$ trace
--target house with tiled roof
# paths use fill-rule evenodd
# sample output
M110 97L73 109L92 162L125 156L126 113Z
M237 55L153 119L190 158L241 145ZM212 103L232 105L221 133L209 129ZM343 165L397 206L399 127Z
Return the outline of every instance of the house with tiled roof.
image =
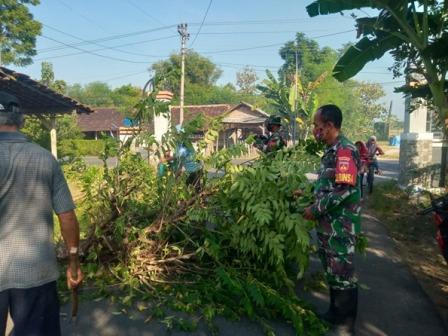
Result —
M115 108L95 108L93 113L81 115L78 116L77 121L79 127L84 134L86 139L97 139L102 134L107 134L114 137L118 137L120 127L124 127L124 116Z
M217 148L223 148L237 143L241 140L246 138L250 134L264 134L264 122L269 115L265 112L245 102L234 105L230 104L188 105L184 107L184 122L190 120L200 114L206 117L222 117L222 121L224 128L220 133L219 137L216 144ZM167 129L169 122L172 126L179 124L180 116L180 106L172 106L170 109L170 120L158 120L154 124L154 135L159 135L156 129ZM197 135L198 139L203 136L205 132L199 132Z
M42 122L45 128L50 132L51 146L51 152L57 159L57 148L56 117L65 114L71 114L74 112L81 116L93 112L91 108L55 91L48 87L24 74L16 72L10 69L0 66L0 95L2 102L7 107L13 105L26 115L38 117Z
M184 106L184 122L187 122L197 116L202 115L209 118L222 117L223 129L220 133L214 148L225 148L241 141L251 134L264 134L264 122L268 116L265 112L245 102L237 104L218 104L196 105L188 105ZM98 139L101 134L106 134L110 136L118 138L123 141L136 132L136 128L129 127L124 116L115 108L95 108L94 112L86 115L80 115L78 118L78 126L85 135L86 139ZM175 126L179 124L180 116L180 106L170 106L168 118L164 115L155 116L152 123L149 128L150 133L154 134L156 140L160 141L171 126ZM196 140L202 139L207 130L199 130L194 136Z

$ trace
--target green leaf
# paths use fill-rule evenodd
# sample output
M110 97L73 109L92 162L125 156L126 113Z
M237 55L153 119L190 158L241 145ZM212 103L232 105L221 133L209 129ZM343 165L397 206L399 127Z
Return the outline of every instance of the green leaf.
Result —
M333 70L333 76L339 81L344 81L354 76L369 62L380 58L388 51L398 46L404 42L397 37L391 35L387 35L384 37L373 38L372 40L367 37L362 38L356 45L350 47L338 61Z
M321 15L325 15L330 14L339 13L345 10L351 10L364 8L368 7L370 8L383 9L387 5L395 8L399 6L407 5L407 1L399 0L375 0L377 1L369 0L317 0L308 5L306 9L310 17Z

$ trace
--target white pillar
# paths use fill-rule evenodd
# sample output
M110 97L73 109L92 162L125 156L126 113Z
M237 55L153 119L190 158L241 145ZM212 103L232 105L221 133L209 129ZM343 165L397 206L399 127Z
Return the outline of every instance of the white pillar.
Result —
M51 148L51 152L56 159L58 158L57 151L57 142L56 123L56 118L53 114L50 118L50 124L51 128L50 130Z
M403 186L407 186L415 184L425 185L423 175L421 180L417 177L421 169L432 164L432 152L433 134L427 131L427 107L423 104L413 104L417 102L407 97L405 101L405 109L404 132L400 138L400 156L399 160L400 168L399 183ZM408 112L412 109L411 113Z

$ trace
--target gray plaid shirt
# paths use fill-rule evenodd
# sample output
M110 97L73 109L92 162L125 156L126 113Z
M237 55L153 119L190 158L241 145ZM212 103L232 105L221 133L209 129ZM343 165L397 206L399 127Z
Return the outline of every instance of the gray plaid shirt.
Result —
M26 137L18 132L0 132L0 291L13 288L29 288L39 286L57 279L58 273L53 238L53 210L57 213L67 212L75 208L68 186L58 163L48 151L28 141Z

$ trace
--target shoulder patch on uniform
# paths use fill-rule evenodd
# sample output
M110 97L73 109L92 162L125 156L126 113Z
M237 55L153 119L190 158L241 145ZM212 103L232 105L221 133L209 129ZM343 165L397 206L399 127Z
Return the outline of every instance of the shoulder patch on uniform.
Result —
M357 167L353 157L352 151L348 148L339 148L336 154L336 161L335 182L338 184L345 184L354 186L356 185L357 171Z

